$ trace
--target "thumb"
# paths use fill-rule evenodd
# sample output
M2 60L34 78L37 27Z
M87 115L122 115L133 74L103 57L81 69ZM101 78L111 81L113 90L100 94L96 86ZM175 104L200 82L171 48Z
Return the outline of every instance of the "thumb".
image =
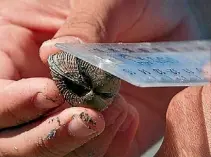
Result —
M191 156L210 156L210 151L211 147L209 139L211 135L210 124L211 101L210 97L211 93L211 84L203 87L194 87L188 88L184 90L176 96L174 98L170 104L167 113L166 127L166 131L163 143L161 147L156 156L160 157Z
M103 70L76 58L66 53L60 53L57 55L52 55L53 54L58 52L59 50L54 47L55 44L61 42L70 43L95 42L95 43L112 41L112 37L108 35L110 30L108 29L107 24L110 14L111 14L110 9L115 6L115 0L71 0L70 3L70 13L66 21L62 27L58 31L55 35L53 39L44 43L43 44L40 49L40 57L44 63L48 62L52 77L55 81L60 92L71 105L77 106L81 104L84 104L101 110L110 105L119 90L120 84L119 78L117 78L103 71Z
M49 40L43 43L40 49L40 55L43 62L46 62L49 55L50 55L57 52L58 50L54 47L55 43L61 42L72 43L90 42L94 43L103 42L112 42L114 39L112 31L108 29L108 20L113 11L111 11L114 1L112 0L106 0L108 1L102 0L70 0L70 10L69 15L66 20L65 22L57 32L53 38L52 40Z
M110 41L112 37L109 37L108 28L107 29L108 20L111 14L111 10L115 5L115 0L106 0L108 1L102 0L70 0L70 12L68 17L66 21L56 34L54 38L59 38L65 36L73 36L78 37L83 40L87 42L103 42Z

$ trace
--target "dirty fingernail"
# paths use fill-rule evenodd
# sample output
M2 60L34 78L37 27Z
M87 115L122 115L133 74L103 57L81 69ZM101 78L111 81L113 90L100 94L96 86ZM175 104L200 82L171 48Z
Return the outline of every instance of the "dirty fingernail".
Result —
M89 136L93 134L97 133L96 126L96 121L92 119L92 118L88 113L82 112L78 115L74 115L68 126L69 131L70 135L80 137L84 137Z

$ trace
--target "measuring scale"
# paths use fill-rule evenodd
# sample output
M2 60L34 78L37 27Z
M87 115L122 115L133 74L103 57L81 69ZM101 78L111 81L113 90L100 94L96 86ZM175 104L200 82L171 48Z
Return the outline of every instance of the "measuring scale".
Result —
M211 61L211 41L183 41L181 42L156 42L148 43L150 42L140 43L95 43L81 44L59 43L56 44L56 47L61 50L67 52L76 57L83 60L112 74L118 77L123 80L128 82L136 86L143 87L153 87L176 86L188 86L203 85L209 83L208 79L205 78L205 74L211 72L204 71L204 67Z

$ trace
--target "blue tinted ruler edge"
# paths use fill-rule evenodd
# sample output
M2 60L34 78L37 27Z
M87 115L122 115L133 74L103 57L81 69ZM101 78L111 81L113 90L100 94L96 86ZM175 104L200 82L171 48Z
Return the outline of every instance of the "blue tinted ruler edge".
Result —
M116 70L112 70L115 68L115 63L116 61L118 65L119 60L114 60L116 59L112 57L108 59L114 59L112 62L110 62L106 63L105 58L109 56L103 56L105 55L103 52L99 54L95 53L96 52L89 51L91 47L92 48L97 45L102 46L114 47L119 45L121 47L132 47L135 45L136 47L143 44L151 46L151 43L138 43L132 44L134 43L113 44L84 44L82 45L86 47L80 50L79 48L81 47L77 47L78 44L57 43L56 46L60 50L68 52L78 58L83 60L116 76L123 80L132 84L136 86L143 87L158 87L179 86L200 86L209 83L209 81L204 78L200 80L200 78L198 81L194 80L178 81L180 82L174 81L168 82L157 81L135 80L133 75L130 76L122 75L121 71ZM211 52L209 48L210 48L210 41L205 41L205 44L208 44L207 49L202 49L206 46L203 46L204 42L198 41L197 44L201 46L200 50L196 50L196 48L193 48L192 52L193 50L196 53L190 52L192 50L187 50L189 55L194 55L193 58L196 57L201 57L202 59L201 60L206 59L204 60L209 61L210 56ZM168 44L171 44L171 48L177 49L173 46L175 45L179 45L180 46L181 44L190 46L191 47L191 44L197 45L193 43L195 42L189 42L189 41L184 44L184 42L168 42ZM166 54L170 56L176 52L171 53L172 52L166 53L161 52L153 53L147 53L150 55L157 54L166 55ZM178 52L177 51L176 54L183 58L184 53L181 53L185 50L182 50ZM155 43L159 45L165 45L165 41L164 43ZM202 54L206 54L203 59ZM200 56L198 52L198 51L201 51ZM115 52L113 53L117 53L119 52Z

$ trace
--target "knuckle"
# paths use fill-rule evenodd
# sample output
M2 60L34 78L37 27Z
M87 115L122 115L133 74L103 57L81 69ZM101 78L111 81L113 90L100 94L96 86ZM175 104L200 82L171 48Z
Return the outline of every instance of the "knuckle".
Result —
M180 114L180 115L182 114L182 110L184 98L184 96L183 92L179 92L181 93L176 94L171 100L167 110L166 116L167 120L169 120L174 119L174 115L176 114Z
M106 122L106 126L114 125L114 124L123 122L126 119L128 111L128 106L124 99L121 96L117 95L114 99L114 101L109 105L107 109L105 109L102 113Z
M179 115L181 117L186 116L187 113L192 112L195 110L196 105L193 104L198 104L201 98L200 99L201 95L202 87L189 87L180 92L172 98L168 107L166 116L167 120L172 120Z
M123 97L119 96L117 99L118 103L115 104L117 105L115 105L119 112L119 115L117 119L118 119L122 122L124 122L126 120L129 113L129 105Z
M136 130L139 124L139 114L137 110L130 104L129 105L129 109L128 109L129 111L126 118L124 122L121 126L119 130L120 131L125 131L132 127L133 129L135 128Z
M132 112L133 120L135 121L139 120L139 115L140 117L139 113L136 108L131 105Z
M126 118L128 111L128 107L129 107L127 102L126 101L123 97L119 95L119 96L116 97L116 99L114 99L114 103L116 108L119 110L119 114Z
M69 16L67 21L65 25L63 26L69 31L65 31L65 33L68 32L72 33L69 35L77 36L89 42L101 42L106 39L106 34L107 36L106 29L104 23L104 21L102 17L93 13L90 14L89 12L85 11L78 11L74 13L73 13Z

